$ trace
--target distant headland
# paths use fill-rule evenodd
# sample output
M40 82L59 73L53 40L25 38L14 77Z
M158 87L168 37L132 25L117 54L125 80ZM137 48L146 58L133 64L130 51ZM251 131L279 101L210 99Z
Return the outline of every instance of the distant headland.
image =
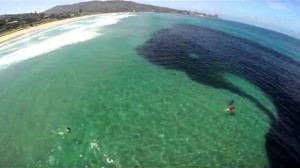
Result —
M64 5L56 6L45 11L40 13L36 12L35 13L15 14L8 14L0 16L0 36L4 36L15 32L42 24L55 21L64 19L96 14L105 13L130 12L150 12L167 13L171 13L189 15L211 18L218 18L218 15L212 15L204 13L185 10L181 10L169 8L143 4L138 3L130 1L94 1L82 2L69 5Z

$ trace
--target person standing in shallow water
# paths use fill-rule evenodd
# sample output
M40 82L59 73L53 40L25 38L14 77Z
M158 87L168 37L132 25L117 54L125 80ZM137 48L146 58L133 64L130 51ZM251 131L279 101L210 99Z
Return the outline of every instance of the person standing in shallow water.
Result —
M231 100L229 103L229 107L224 110L225 112L229 111L230 113L228 114L233 115L235 114L234 110L235 112L234 100Z

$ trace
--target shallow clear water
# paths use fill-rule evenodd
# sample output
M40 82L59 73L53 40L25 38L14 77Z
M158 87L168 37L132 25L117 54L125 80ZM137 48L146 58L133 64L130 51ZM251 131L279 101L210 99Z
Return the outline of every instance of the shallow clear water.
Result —
M65 46L39 56L13 64L0 71L0 129L1 133L0 142L0 165L6 167L137 167L268 167L268 162L264 146L265 135L269 127L269 120L252 102L226 90L218 89L197 83L191 80L182 72L164 69L152 64L137 54L136 48L148 40L155 31L181 23L213 27L220 30L224 26L230 26L230 22L225 24L221 21L177 15L147 14L138 15L123 19L118 23L101 28L101 35L94 37L89 40ZM259 89L248 82L236 76L228 75L227 78L247 93L256 97L270 110L275 112L274 106ZM231 116L223 112L231 99L235 99L236 115ZM56 133L65 129L70 126L72 133L62 137ZM0 58L7 53L0 51ZM53 31L48 34L56 35ZM84 25L89 24L86 20Z

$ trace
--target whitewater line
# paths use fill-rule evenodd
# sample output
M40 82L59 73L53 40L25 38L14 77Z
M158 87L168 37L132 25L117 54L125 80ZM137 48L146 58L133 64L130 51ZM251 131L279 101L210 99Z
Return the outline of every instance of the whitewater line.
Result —
M47 38L40 38L45 36L45 32L46 33L51 33L51 31L44 30L46 31L40 33L38 39L43 41L37 42L33 41L33 40L25 42L20 46L19 46L17 50L10 52L2 56L0 50L0 69L4 69L10 66L23 61L48 53L62 47L73 44L90 40L102 34L94 29L101 30L98 28L102 28L106 26L115 24L124 18L126 18L135 15L127 14L110 14L112 15L101 16L94 18L93 22L90 24L77 26L80 22L75 23L62 26L61 29L67 31L53 37ZM11 45L8 49L11 47L14 47L14 45L10 44ZM17 43L19 42L15 42L16 45L21 45ZM71 27L68 29L68 25ZM34 36L32 35L26 38Z

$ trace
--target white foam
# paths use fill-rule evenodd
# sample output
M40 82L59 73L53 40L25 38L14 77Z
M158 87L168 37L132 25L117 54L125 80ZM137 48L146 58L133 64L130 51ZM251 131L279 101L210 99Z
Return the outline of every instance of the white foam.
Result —
M39 41L29 41L31 40L25 42L14 51L0 57L0 69L4 69L11 65L15 64L28 59L33 58L52 51L62 47L68 45L74 44L92 39L100 35L99 28L117 23L121 19L131 16L133 16L129 14L115 14L107 16L94 18L92 24L86 24L88 23L83 24L81 23L82 27L72 23L69 28L68 25L64 25L63 28L65 31L57 35L55 35L49 38L42 39L45 37L45 33L52 33L49 30L39 34L38 36ZM20 42L15 42L15 44L10 44L9 47L13 47L16 45L20 45ZM1 49L0 54L1 56ZM77 23L80 24L80 22ZM6 48L6 46L3 47Z
M74 30L61 35L56 36L44 41L40 42L41 43L31 45L25 48L19 50L0 58L0 68L5 68L10 65L14 63L17 63L21 61L29 59L54 50L66 45L73 44L91 39L98 35L97 34L97 33L92 32L78 29L79 30Z
M59 27L59 30L67 30L77 28L78 28L82 25L75 24L71 24L73 25L66 25Z
M36 39L41 40L48 38L45 36L41 36Z

